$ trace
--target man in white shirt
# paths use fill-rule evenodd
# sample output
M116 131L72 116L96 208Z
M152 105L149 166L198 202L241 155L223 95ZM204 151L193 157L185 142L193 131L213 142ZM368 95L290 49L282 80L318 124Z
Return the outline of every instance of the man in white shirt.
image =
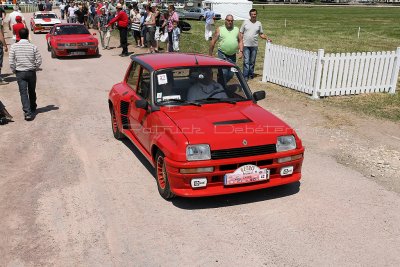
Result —
M61 19L64 20L65 14L65 9L66 5L63 1L59 6L61 14Z
M75 11L78 10L78 9L75 4L76 3L72 3L70 7L68 9L68 22L71 23L75 23L76 21Z
M246 80L253 79L254 77L254 70L256 59L257 52L258 48L258 36L266 40L267 36L263 33L263 29L260 21L257 21L257 10L252 8L249 12L250 18L249 20L245 20L242 25L240 29L240 34L242 38L243 42L243 75Z
M18 7L18 6L15 5L13 8L13 12L10 13L8 18L8 22L9 30L12 31L12 29L13 25L17 23L16 21L16 17L19 16L21 16L22 20L22 22L25 26L25 28L28 28L26 24L25 19L23 15L20 11Z

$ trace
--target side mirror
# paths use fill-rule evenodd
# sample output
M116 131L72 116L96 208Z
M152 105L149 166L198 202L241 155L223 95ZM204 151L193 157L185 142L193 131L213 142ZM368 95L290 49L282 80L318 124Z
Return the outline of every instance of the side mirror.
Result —
M265 91L256 91L258 92L254 92L253 95L254 100L257 101L264 99L266 96L266 95Z
M136 108L138 108L143 109L147 111L148 107L148 102L146 100L142 99L138 100L135 101Z

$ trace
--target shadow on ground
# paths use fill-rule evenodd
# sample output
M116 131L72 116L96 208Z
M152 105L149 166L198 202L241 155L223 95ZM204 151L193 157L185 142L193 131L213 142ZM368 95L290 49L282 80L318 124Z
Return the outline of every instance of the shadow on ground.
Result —
M182 209L192 210L197 209L204 209L217 208L244 204L265 201L272 199L281 198L296 194L300 191L301 182L295 182L295 183L269 188L253 191L212 197L192 198L185 198L179 197L173 198L170 202L175 206ZM127 139L123 139L122 141L132 152L136 157L145 167L153 177L156 180L156 176L155 169L135 146ZM157 186L155 182L153 186Z

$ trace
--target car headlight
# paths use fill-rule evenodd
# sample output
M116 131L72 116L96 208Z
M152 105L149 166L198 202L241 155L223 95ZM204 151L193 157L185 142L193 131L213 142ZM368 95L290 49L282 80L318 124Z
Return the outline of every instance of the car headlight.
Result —
M199 144L197 145L188 145L186 149L186 157L188 161L204 160L208 160L212 158L211 157L210 146L207 144Z
M59 43L58 42L57 47L64 47L67 45L64 43Z
M276 144L276 148L277 152L279 152L291 150L296 149L296 141L294 136L292 135L288 135L286 136L279 136Z

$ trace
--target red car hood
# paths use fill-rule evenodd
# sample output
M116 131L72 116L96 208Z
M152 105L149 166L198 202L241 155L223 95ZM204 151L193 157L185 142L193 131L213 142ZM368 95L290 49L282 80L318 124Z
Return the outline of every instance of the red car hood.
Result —
M88 42L90 41L92 42L98 39L89 34L81 34L79 35L63 35L54 37L55 41L70 42Z
M269 144L275 144L278 136L294 133L291 127L275 116L252 102L249 101L245 102L240 102L234 105L223 103L202 105L204 107L187 106L163 108L163 112L172 119L189 141L190 144L210 144L211 150L220 149L243 147L243 141L247 140L247 146L253 146Z

